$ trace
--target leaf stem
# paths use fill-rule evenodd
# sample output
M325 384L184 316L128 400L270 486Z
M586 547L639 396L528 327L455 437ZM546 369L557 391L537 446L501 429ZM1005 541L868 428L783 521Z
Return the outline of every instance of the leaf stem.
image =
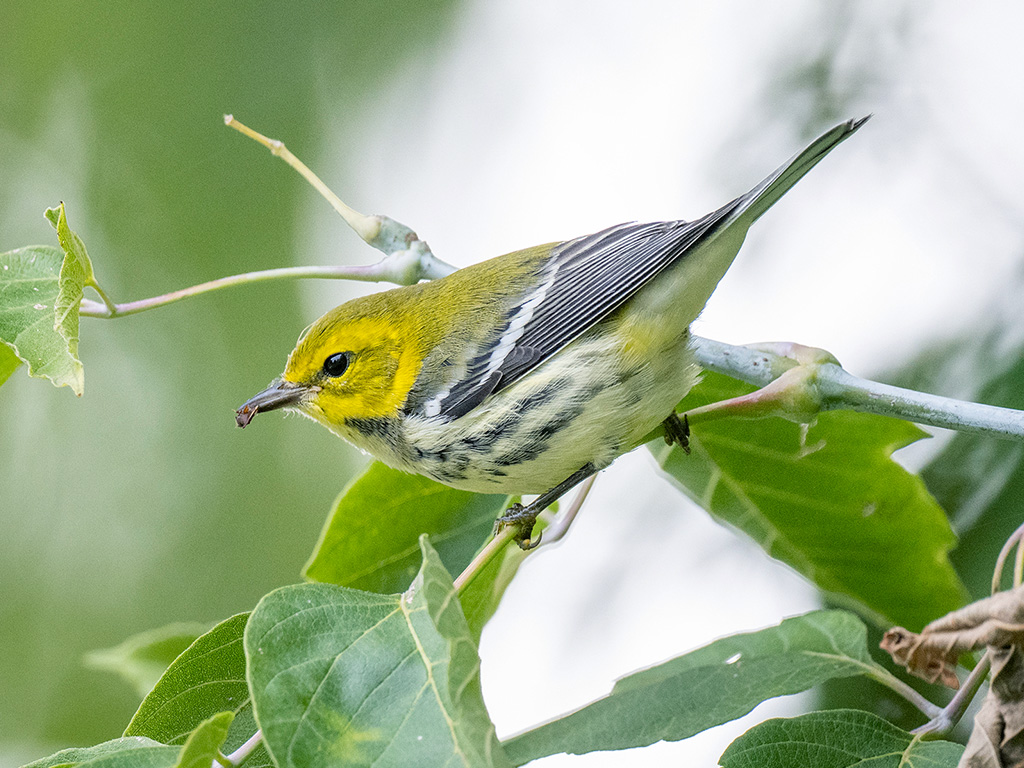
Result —
M964 683L945 707L938 710L927 723L912 731L915 734L926 734L939 736L947 734L953 729L962 717L987 676L991 663L990 654L986 651L982 658L970 673Z
M107 312L112 316L116 311L116 306L106 293L95 280L85 283L92 287L100 297Z
M926 698L911 686L883 668L873 664L864 666L866 676L888 688L908 701L926 716L934 720L940 717L943 709Z
M223 761L219 759L214 761L211 768L222 768L227 765L230 768L236 768L242 764L252 753L262 741L262 734L261 730L257 730L248 740L237 749L229 755L223 756Z
M582 507L598 475L594 474L583 481L577 494L568 508L557 516L555 520L543 533L543 545L549 545L563 538L569 529Z
M151 298L114 305L102 292L103 303L83 299L80 306L80 315L88 317L113 318L134 314L158 307L168 305L187 298L236 286L281 279L305 279L310 278L333 279L344 279L371 282L393 282L399 284L411 284L410 279L418 270L410 262L415 260L415 256L406 251L389 256L374 265L352 266L311 266L289 267L255 271L221 278Z
M963 401L901 388L853 376L833 361L819 361L813 363L813 376L801 380L810 381L819 411L843 409L892 416L922 424L1016 440L1024 438L1024 411ZM799 360L764 347L759 348L735 346L695 336L693 342L698 361L706 368L763 387L802 364Z
M510 526L500 531L498 535L493 537L474 558L471 562L458 577L454 579L454 586L457 593L461 593L462 591L512 539L515 532L514 528Z

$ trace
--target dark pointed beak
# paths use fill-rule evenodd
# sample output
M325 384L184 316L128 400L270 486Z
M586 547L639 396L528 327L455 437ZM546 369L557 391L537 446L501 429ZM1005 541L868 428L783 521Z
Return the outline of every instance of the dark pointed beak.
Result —
M300 384L280 380L276 380L270 386L247 401L236 412L236 422L239 427L243 428L248 425L258 412L264 412L295 405L309 392L309 388Z

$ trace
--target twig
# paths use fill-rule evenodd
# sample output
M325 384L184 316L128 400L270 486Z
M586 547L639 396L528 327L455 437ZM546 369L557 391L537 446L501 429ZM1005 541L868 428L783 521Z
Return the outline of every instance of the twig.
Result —
M583 481L577 494L572 503L564 512L560 513L552 524L544 530L543 539L543 545L549 545L561 539L568 531L583 505L598 475L594 474Z
M213 762L212 768L222 768L226 766L229 768L236 768L242 764L252 753L262 741L262 734L261 730L257 730L248 740L237 749L229 755L222 756L223 760L218 759Z
M146 299L118 304L107 302L102 303L84 299L80 303L80 315L85 317L114 318L138 313L195 296L231 287L274 280L319 278L324 279L343 279L372 282L392 282L398 284L409 284L418 282L418 269L413 263L417 257L405 250L389 256L375 264L362 266L312 266L290 267L257 271L225 277L162 295Z
M425 279L436 279L452 273L456 269L434 256L426 242L422 241L412 229L386 216L361 214L347 205L280 141L271 139L226 115L225 124L266 147L276 156L281 157L324 197L363 240L384 253L386 258L376 264L364 266L304 266L256 271L222 278L151 298L118 304L93 282L89 283L101 297L101 302L83 299L80 305L80 316L109 319L134 314L206 293L234 286L279 279L322 278L394 283L400 285L411 285Z
M913 734L945 735L952 731L963 715L987 676L990 666L990 660L988 652L986 652L948 704L944 707L925 724L913 730Z
M332 190L279 140L271 139L236 120L231 114L223 116L225 124L269 149L273 155L279 157L295 170L326 199L364 241L369 242L379 236L382 223L375 217L367 216L356 211L343 202Z
M224 115L225 124L268 148L274 155L283 159L326 199L364 241L388 255L408 250L416 252L420 269L419 279L435 279L451 273L455 269L434 256L425 242L421 240L411 228L384 215L365 215L356 211L342 201L301 161L287 149L283 142L269 138L237 121L232 115Z
M804 377L800 381L808 382L820 411L843 409L887 415L919 423L967 432L982 433L1005 439L1024 439L1024 411L967 402L896 387L853 376L834 362L815 362L812 376ZM765 347L747 347L735 346L695 336L694 347L699 362L707 369L722 373L761 387L768 385L788 371L801 365L798 361ZM778 345L776 349L785 349L787 345Z
M457 593L461 593L500 551L512 540L515 530L511 527L506 527L493 537L454 581L454 586Z

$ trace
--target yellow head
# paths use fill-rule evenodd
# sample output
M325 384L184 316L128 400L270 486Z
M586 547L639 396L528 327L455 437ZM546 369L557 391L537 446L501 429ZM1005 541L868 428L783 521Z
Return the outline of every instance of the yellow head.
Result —
M351 301L325 314L302 335L288 359L284 374L269 387L246 402L237 412L238 425L245 426L259 412L283 408L295 409L333 429L343 426L347 420L392 417L398 414L419 373L425 353L422 336L408 321L408 313L402 310L414 297L401 295L411 289L399 289Z
M348 420L398 417L417 379L422 377L428 387L447 379L452 361L459 361L498 329L509 306L532 285L537 267L551 251L551 244L507 255L457 271L444 279L385 291L351 301L326 313L301 336L281 377L238 409L235 419L244 428L258 412L284 408L299 410L341 435Z

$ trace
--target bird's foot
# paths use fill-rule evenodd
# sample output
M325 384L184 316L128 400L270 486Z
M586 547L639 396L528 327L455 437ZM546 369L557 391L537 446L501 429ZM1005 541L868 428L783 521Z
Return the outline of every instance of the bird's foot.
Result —
M690 454L689 441L690 430L687 415L684 413L681 420L677 414L673 411L663 422L665 433L665 442L670 446L677 443L686 454Z
M517 502L510 507L495 521L493 533L497 535L505 529L510 527L515 528L514 539L520 548L527 551L537 547L541 542L541 533L537 535L536 539L532 539L532 533L539 513L534 504L525 506Z

